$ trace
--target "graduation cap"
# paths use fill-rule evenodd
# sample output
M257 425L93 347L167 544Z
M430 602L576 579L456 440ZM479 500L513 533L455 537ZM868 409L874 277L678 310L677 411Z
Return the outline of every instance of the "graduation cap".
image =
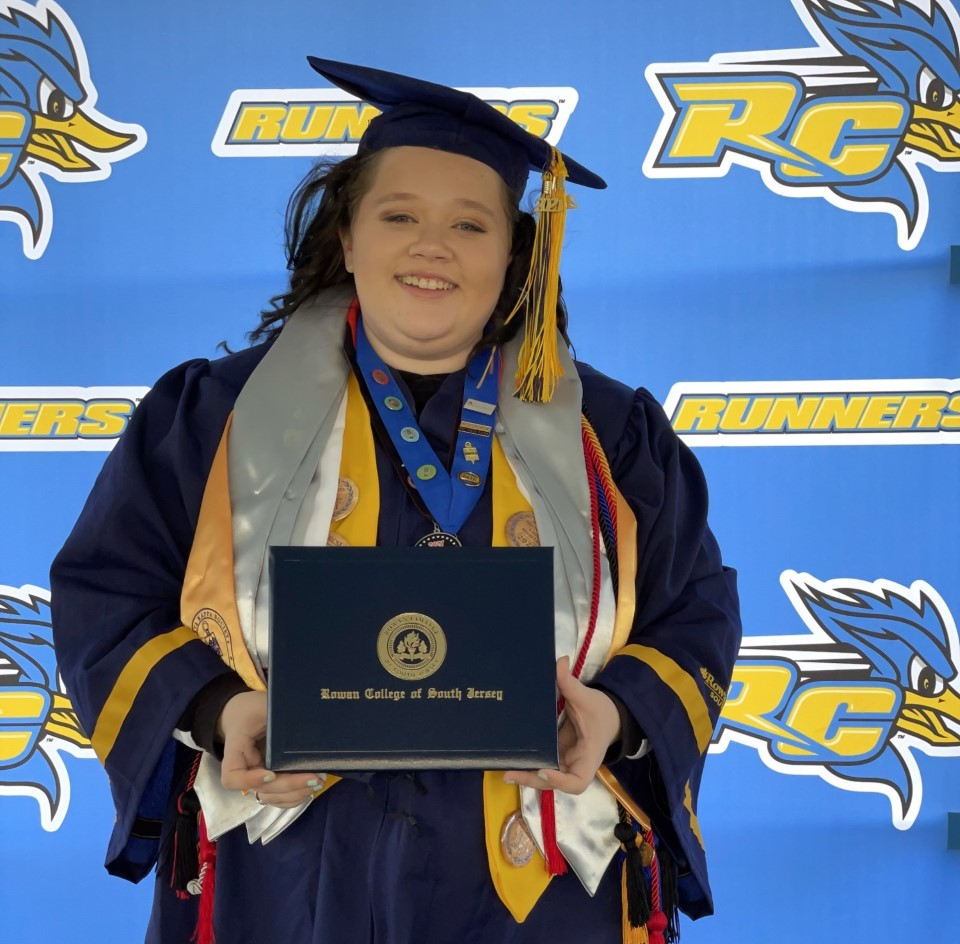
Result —
M597 189L605 188L607 183L473 94L404 75L310 56L309 65L335 85L382 110L380 115L371 120L358 145L361 153L402 146L434 148L475 159L497 171L519 203L531 168L542 175L541 192L536 204L537 223L530 272L516 305L506 320L524 312L526 335L519 356L516 394L526 401L550 401L561 370L557 350L556 310L559 280L559 264L566 210L576 205L563 189L566 181Z

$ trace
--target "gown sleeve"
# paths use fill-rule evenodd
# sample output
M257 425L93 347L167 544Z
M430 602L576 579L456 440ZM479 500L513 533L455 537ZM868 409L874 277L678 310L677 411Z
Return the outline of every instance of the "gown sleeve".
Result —
M74 529L52 564L51 579L54 641L61 675L83 726L107 772L117 817L107 852L107 870L135 882L147 874L157 857L162 821L169 806L171 787L186 750L175 743L171 735L182 713L200 689L231 670L180 619L181 587L208 471L237 390L215 374L207 361L192 361L166 374L144 398L123 436L106 461Z
M735 572L723 565L719 548L707 524L708 497L704 477L694 454L677 438L660 406L645 389L631 393L596 374L584 376L585 404L606 452L614 481L637 518L638 557L635 618L627 644L612 657L592 682L621 699L648 740L650 751L635 760L624 757L611 765L611 770L651 818L657 833L678 862L680 906L693 917L712 912L702 837L696 815L698 793L706 753L726 695L741 636Z

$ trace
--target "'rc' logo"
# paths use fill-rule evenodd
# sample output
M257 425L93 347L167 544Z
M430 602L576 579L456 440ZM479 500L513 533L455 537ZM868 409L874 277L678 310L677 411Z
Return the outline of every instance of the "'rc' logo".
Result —
M63 182L99 181L109 176L112 162L128 157L145 147L146 135L141 126L114 122L96 110L97 91L92 84L83 43L70 19L53 0L40 0L35 6L19 0L0 1L0 220L16 223L21 229L24 252L31 260L41 257L49 241L53 222L51 198L41 177L43 173Z
M936 756L960 756L960 647L956 625L944 601L930 585L920 580L907 587L885 580L838 579L822 582L809 575L786 570L780 583L810 632L797 636L744 637L712 749L723 752L732 741L755 748L766 766L786 774L813 774L844 790L883 793L891 802L894 825L903 830L912 826L921 806L922 782L914 751Z
M643 168L649 177L719 177L737 163L758 170L768 188L784 196L819 196L846 210L888 212L896 218L901 249L916 248L928 219L928 195L918 164L942 171L960 171L960 47L960 16L948 0L791 0L818 47L714 55L708 63L653 64L645 74L665 114Z
M61 826L69 805L70 785L61 752L87 758L95 756L87 738L81 729L75 712L63 689L56 667L49 610L49 595L39 588L27 586L19 589L0 585L0 795L32 796L39 803L42 828L52 832Z

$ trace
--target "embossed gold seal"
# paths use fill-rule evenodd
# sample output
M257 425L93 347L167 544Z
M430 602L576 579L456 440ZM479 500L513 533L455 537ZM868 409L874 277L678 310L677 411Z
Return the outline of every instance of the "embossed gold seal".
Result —
M501 850L505 858L514 866L519 868L528 864L533 857L536 850L535 844L528 827L520 811L516 811L508 817L504 824L500 838Z
M328 535L327 544L328 547L344 547L349 546L349 542L343 536L331 530Z
M505 526L506 538L509 544L514 547L540 547L540 541L534 513L525 511L516 513L509 518Z
M377 644L378 657L386 670L395 677L406 680L419 680L430 676L440 668L446 655L447 645L445 636L439 623L422 613L409 612L400 614L386 623L379 633Z
M332 517L334 521L339 521L347 517L355 508L359 499L359 490L357 486L350 478L340 476Z
M205 607L197 612L192 623L192 629L204 643L211 647L218 655L232 666L234 661L231 633L224 619L219 612L211 608Z

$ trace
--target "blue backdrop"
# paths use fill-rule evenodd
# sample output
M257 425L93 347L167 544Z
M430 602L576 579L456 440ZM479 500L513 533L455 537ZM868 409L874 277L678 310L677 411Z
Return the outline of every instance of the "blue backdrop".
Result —
M960 650L953 613L959 612L960 386L957 363L960 287L950 283L949 247L960 242L960 56L957 0L604 0L591 4L405 0L348 4L303 0L148 4L0 1L0 793L0 922L5 940L127 943L141 938L151 891L109 879L100 867L113 817L105 777L71 718L48 644L48 570L110 447L154 378L188 357L216 356L219 341L239 348L268 298L284 286L282 223L286 199L315 154L344 149L364 112L316 80L304 59L310 53L406 72L484 93L607 179L608 191L576 193L579 209L569 215L563 273L577 355L627 383L652 389L701 460L711 485L713 528L741 578L745 641L707 771L700 810L719 914L683 929L686 944L867 941L889 936L946 941L959 921L960 851L947 849L947 813L960 810Z

